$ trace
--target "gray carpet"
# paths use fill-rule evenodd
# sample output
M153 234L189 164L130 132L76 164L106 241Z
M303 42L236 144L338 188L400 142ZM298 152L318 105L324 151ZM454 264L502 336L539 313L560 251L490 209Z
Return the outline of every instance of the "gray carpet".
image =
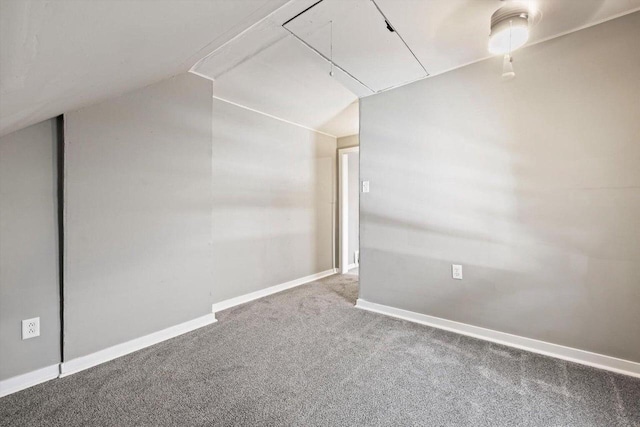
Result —
M218 313L218 323L80 373L31 388L0 400L0 426L169 426L240 425L289 426L380 426L640 426L640 380L547 358L352 308L357 294L357 275L332 277Z

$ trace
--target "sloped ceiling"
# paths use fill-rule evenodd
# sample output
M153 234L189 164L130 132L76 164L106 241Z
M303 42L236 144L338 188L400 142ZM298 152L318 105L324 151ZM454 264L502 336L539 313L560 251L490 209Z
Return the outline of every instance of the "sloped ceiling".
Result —
M0 0L0 136L37 122L155 82L189 70L215 80L213 84L215 96L292 122L337 136L349 135L358 132L358 98L373 93L338 69L329 77L330 68L326 60L296 39L282 25L318 1L311 0ZM506 3L500 0L375 0L376 4L403 38L431 76L488 57L486 48L491 13ZM542 12L542 19L532 28L530 44L640 9L640 0L527 0ZM357 55L368 71L390 66L381 48L372 44ZM354 37L371 23L354 20L351 30ZM322 0L347 6L372 0ZM343 28L340 38L350 38L349 30Z
M390 67L412 66L389 60L388 46L363 43L363 34L370 34L375 16L360 20L338 15L356 10L370 11L371 0L323 0L315 6L317 0L294 0L263 21L196 64L192 70L215 79L214 92L216 96L266 113L338 136L356 133L358 129L356 98L372 95L372 91L338 70L330 78L328 62L281 26L293 18L288 25L310 44L326 56L329 38L327 23L334 18L336 23L346 21L351 24L341 27L334 37L334 55L346 49L352 64L347 67L356 74L359 68L370 74L388 72ZM376 5L401 36L431 76L489 57L487 46L490 18L493 12L506 3L500 0L375 0ZM640 8L640 0L526 0L543 16L531 29L531 44L582 28ZM352 48L357 39L364 48L355 53ZM380 26L384 26L384 20L378 17ZM407 82L397 78L397 85ZM309 5L313 7L300 15Z
M215 80L213 86L214 96L288 121L338 137L358 133L358 96L372 93L338 70L334 70L334 75L330 76L330 66L324 59L294 38L281 24L314 4L318 0L294 0L225 45L201 60L193 67L192 71Z
M16 0L1 0L0 5L0 136L37 122L161 80L186 71L198 60L286 3L285 0Z
M308 10L287 22L284 27L300 40L327 58L331 58L335 65L361 83L372 93L419 79L427 76L427 72L411 52L397 32L390 30L384 17L374 2L362 0L357 1L324 0ZM375 55L367 54L375 51Z
M375 0L432 76L490 56L487 50L490 20L492 13L508 1L493 0ZM540 16L538 22L531 26L528 45L579 29L640 8L640 0L521 0L538 11Z

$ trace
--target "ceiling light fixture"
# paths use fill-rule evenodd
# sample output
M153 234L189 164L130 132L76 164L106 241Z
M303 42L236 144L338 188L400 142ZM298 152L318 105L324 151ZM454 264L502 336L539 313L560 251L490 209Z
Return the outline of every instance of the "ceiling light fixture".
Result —
M529 11L525 3L517 2L511 2L511 3L495 11L491 18L491 28L488 45L488 49L490 53L504 55L503 62L503 71L502 75L503 79L510 79L516 76L513 68L511 52L521 47L528 41L529 35Z
M491 53L496 54L509 54L513 51L521 47L528 41L529 35L528 11L522 7L516 7L506 6L497 10L491 17L491 32L489 38L488 48Z

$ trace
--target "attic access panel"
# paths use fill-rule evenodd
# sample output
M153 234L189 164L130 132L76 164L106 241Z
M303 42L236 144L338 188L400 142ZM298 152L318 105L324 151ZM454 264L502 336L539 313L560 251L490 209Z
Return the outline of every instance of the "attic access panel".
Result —
M328 61L332 58L335 65L346 72L353 78L369 88L374 93L426 77L428 73L383 14L373 0L322 0L285 23L283 27Z

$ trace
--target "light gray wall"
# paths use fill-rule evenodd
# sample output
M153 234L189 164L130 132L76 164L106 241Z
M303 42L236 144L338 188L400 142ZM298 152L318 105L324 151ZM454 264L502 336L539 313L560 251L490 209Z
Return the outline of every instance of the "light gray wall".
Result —
M359 145L359 134L354 134L356 135L352 135L343 137L337 139L337 149L354 147Z
M0 138L0 381L5 379L58 363L60 359L60 328L57 244L56 139L56 120L48 120ZM21 320L40 316L41 336L22 341L21 336Z
M520 50L514 54L515 81L501 82L501 58L495 58L361 100L361 178L371 181L371 193L361 195L361 299L465 323L640 362L640 112L640 12L625 17ZM451 280L451 263L464 264L464 281Z
M355 152L356 153L348 153L348 199L349 204L348 219L348 240L349 264L355 263L355 251L359 251L359 198L360 194L359 189L359 153Z
M66 166L65 199L65 359L71 359L211 313L212 292L211 181L211 105L212 89L211 82L193 75L185 74L99 104L65 115Z
M336 184L336 139L213 99L213 221L212 225L214 286L213 299L217 302L327 270L332 268L332 213Z

